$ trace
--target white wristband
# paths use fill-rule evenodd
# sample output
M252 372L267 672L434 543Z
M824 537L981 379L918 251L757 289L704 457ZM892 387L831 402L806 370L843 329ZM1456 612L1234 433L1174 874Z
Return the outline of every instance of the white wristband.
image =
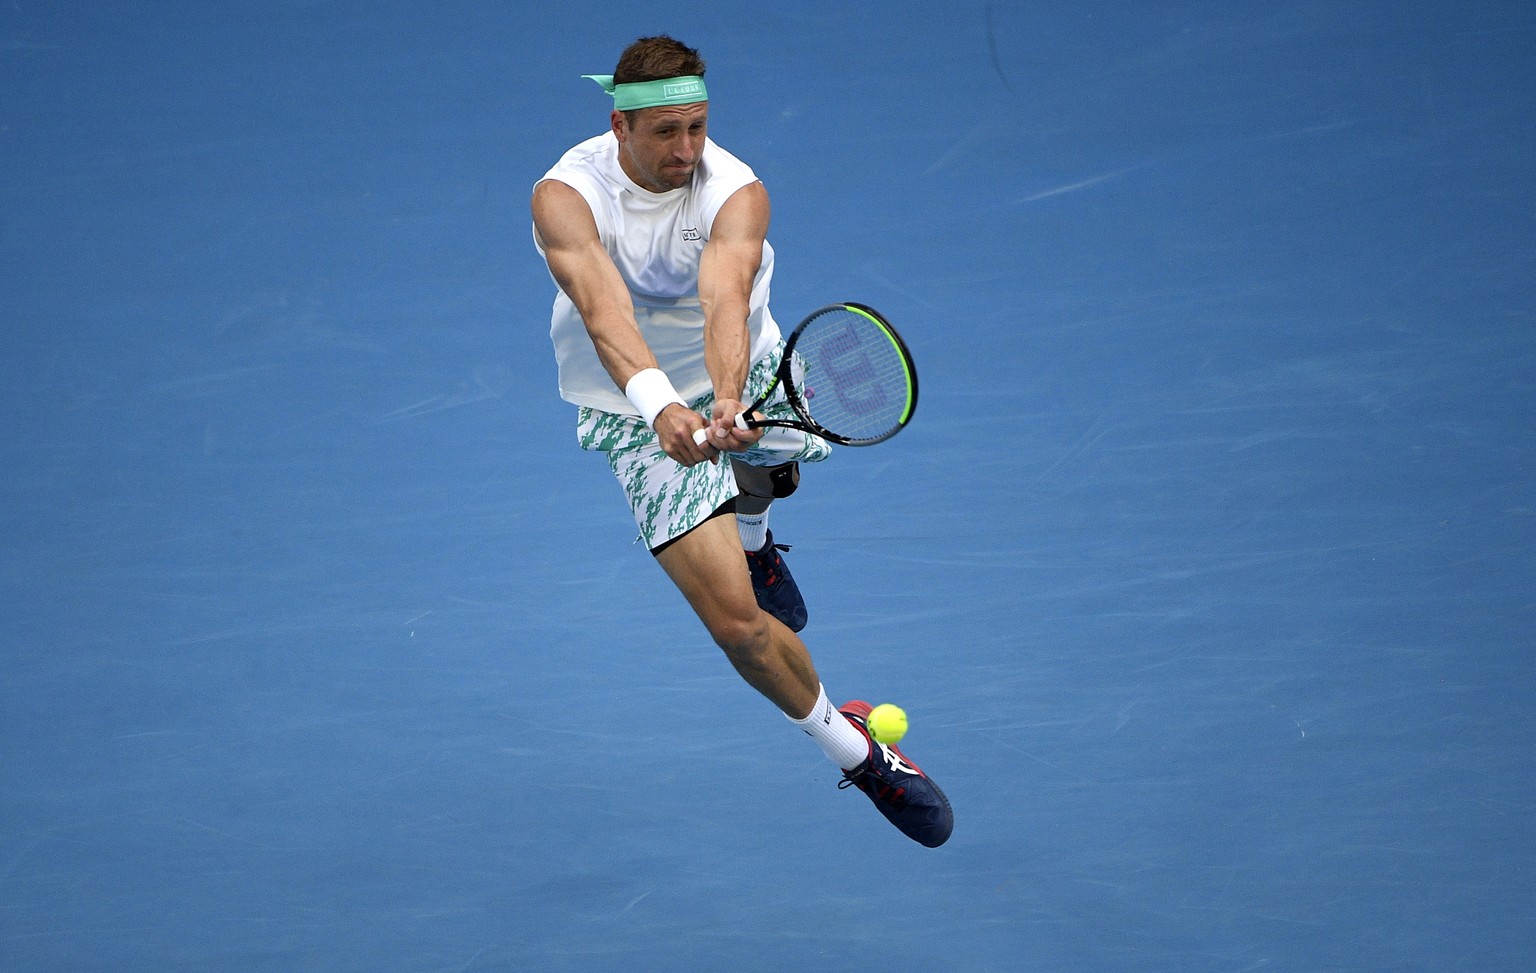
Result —
M680 397L665 373L658 368L647 368L638 372L630 378L625 387L625 394L647 425L652 425L657 415L671 404L687 405Z

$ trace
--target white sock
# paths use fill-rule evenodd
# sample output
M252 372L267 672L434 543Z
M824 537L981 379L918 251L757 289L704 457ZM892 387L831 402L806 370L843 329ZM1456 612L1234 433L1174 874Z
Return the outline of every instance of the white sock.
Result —
M768 511L766 510L758 514L736 514L737 525L743 549L749 552L755 552L761 550L767 542L768 523Z
M870 753L868 740L830 701L824 689L819 688L819 697L810 714L802 720L789 719L814 739L828 757L843 770L852 770L867 759Z

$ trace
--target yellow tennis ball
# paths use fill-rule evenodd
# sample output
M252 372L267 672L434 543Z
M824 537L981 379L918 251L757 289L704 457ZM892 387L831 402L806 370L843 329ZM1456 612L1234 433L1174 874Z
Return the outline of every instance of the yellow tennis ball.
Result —
M908 721L906 713L899 707L886 702L873 708L867 718L867 727L871 736L877 743L894 744L901 740L908 730Z

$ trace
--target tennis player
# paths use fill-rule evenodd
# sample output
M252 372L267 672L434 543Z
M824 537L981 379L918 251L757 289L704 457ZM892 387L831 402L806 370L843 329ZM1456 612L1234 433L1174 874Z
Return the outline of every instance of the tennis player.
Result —
M741 676L810 736L844 772L843 786L858 786L905 835L934 848L949 838L953 816L943 792L895 747L871 742L864 722L867 706L856 701L834 709L798 632L807 623L805 605L766 526L770 504L797 487L799 463L823 461L831 449L820 437L788 428L739 430L733 418L770 385L784 342L768 305L774 253L766 238L770 213L769 194L750 168L709 139L705 65L698 52L666 36L640 38L624 51L612 75L587 75L613 100L608 131L570 148L533 188L533 238L557 286L551 326L561 397L578 407L577 434L581 447L605 454L628 499L643 540ZM781 395L762 406L762 414L789 416L792 412Z

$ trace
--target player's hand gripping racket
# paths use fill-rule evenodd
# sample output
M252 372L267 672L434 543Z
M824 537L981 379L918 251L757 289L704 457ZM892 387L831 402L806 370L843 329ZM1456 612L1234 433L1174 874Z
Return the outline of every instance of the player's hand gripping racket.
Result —
M736 428L789 427L816 434L836 444L866 447L893 437L911 420L917 401L918 387L913 358L896 330L874 309L855 303L840 303L821 308L804 319L786 341L783 356L774 379L757 401L735 419ZM797 419L752 419L780 385ZM694 433L695 444L703 445L708 431L702 428Z

